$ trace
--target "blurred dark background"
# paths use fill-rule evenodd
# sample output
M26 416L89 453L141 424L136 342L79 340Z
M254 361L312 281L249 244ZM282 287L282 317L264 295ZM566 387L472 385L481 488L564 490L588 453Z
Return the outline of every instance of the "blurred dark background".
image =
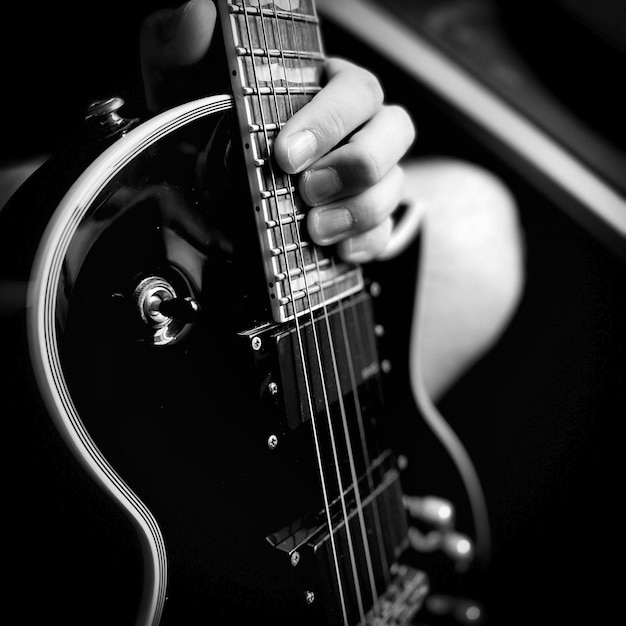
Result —
M378 72L391 99L407 105L420 127L414 155L445 154L485 165L501 176L515 193L527 242L527 287L521 307L500 343L446 397L440 407L466 445L482 478L492 518L494 553L487 594L496 624L599 623L621 617L620 598L624 549L620 542L622 477L621 420L626 414L626 268L623 258L575 221L526 164L517 161L505 149L421 84L334 23L324 26L328 52L349 56ZM6 163L54 151L74 129L90 100L117 94L127 99L130 114L142 111L138 59L138 28L145 14L155 3L110 1L106 3L11 3L3 8L1 119L3 123L0 160ZM535 78L587 129L620 154L624 151L624 73L624 2L578 2L502 3L498 15L507 43L524 58ZM406 480L464 503L454 471L431 461L427 450L419 449ZM419 3L396 0L385 4L390 11L407 11ZM409 436L422 434L419 425L405 426ZM461 507L460 525L469 519Z

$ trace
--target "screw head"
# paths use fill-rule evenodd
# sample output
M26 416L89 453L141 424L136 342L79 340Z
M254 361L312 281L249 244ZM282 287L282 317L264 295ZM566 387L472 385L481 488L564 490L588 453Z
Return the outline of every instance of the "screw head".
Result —
M291 555L290 560L293 567L297 566L300 560L300 555L298 551L294 551Z
M370 294L374 297L378 297L381 293L382 289L380 283L376 282L372 282L370 286Z
M267 441L267 445L270 450L275 450L278 445L278 437L273 434L269 436Z
M272 396L277 395L278 391L278 385L274 382L270 382L268 385L268 390L269 392Z
M315 600L315 596L314 592L310 591L306 591L305 594L306 603L309 605L313 604Z
M262 345L262 341L260 337L256 336L254 336L251 341L252 350L259 351Z

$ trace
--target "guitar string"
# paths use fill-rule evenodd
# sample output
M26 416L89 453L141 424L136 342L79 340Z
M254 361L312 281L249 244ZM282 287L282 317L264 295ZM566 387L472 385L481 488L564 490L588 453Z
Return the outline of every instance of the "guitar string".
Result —
M390 578L389 563L385 549L384 535L378 501L375 497L372 501L372 505L374 509L374 522L376 526L376 533L378 540L379 553L385 580L385 587L389 584ZM372 474L369 470L372 466L372 462L367 444L365 429L361 408L361 404L357 390L355 401L355 407L359 417L359 434L363 443L363 450L365 457L365 464L368 469L367 474L368 486L371 493L374 489L374 480ZM352 319L359 341L358 345L365 346L366 342L369 344L370 352L378 362L378 352L374 338L373 331L363 333L360 320L357 314L356 308L353 304L350 308L352 315ZM341 312L341 322L343 329L347 328L347 322L343 310ZM355 377L354 370L352 367L350 373L350 377ZM346 331L344 330L346 341L348 336ZM353 296L353 302L357 297ZM350 350L349 346L345 349Z
M317 347L317 354L320 371L320 378L324 395L330 436L342 510L346 529L346 535L354 580L355 588L359 588L358 576L352 539L350 533L349 522L345 500L345 495L331 420L330 406L327 397L326 383L324 377L320 351ZM288 104L290 109L289 115L293 116L295 111L289 83L288 66L285 56L285 52L278 15L274 4L274 11L275 41L277 38L281 59ZM302 262L302 267L304 282L308 287L308 280L306 266L302 249L296 214L296 205L292 190L293 186L290 175L286 175L288 180L287 188L290 194L293 221L295 232L299 242L299 249ZM299 51L301 47L296 41L298 37L299 30L295 28L293 7L290 1L290 11L292 27L292 33L294 37L294 48L298 57L298 65L300 69L301 83L306 98L306 88ZM340 391L339 377L335 368L335 384L339 392L338 399L343 410L343 400ZM266 50L270 48L262 15L261 21ZM309 310L317 345L317 332L314 326L314 316L309 296ZM313 251L319 280L321 275L316 251L313 247ZM364 615L362 600L358 595L359 613L363 621ZM328 331L330 332L327 309L324 305L324 314ZM276 102L277 122L280 129L280 109ZM324 304L323 288L320 281L320 293L322 304ZM333 527L329 523L329 537L333 536ZM271 77L271 65L268 58Z
M338 370L332 330L331 328L320 269L318 250L314 246L313 253L315 265L317 271L326 328L338 396L338 401L341 414L352 482L357 506L358 517L361 533L370 583L373 579L373 574L367 539L367 534L362 514L362 506L348 428L340 376ZM352 535L345 505L344 495L346 491L343 486L341 475L339 473L340 492L342 496L341 500L344 513L345 526L353 573L356 595L361 621L365 621L365 613L361 591ZM300 52L304 48L301 44L294 45L297 59L296 64L300 71L301 82L305 89L307 82L304 76L302 58ZM291 14L292 30L297 40L299 32L295 26L292 9ZM322 52L320 34L317 26L315 33L317 37L318 49ZM314 3L311 3L311 14L315 18L314 23L318 24ZM329 416L329 430L334 443L334 429ZM376 605L378 600L375 587L372 587L372 597ZM332 451L336 456L336 446Z
M369 494L374 494L374 479L371 471L371 459L368 448L358 386L356 380L353 350L350 344L351 336L348 332L344 301L340 301L338 309L338 313L341 325L345 352L347 357L348 371L353 397L354 405L365 468L365 475ZM389 565L385 550L383 532L378 500L373 496L370 505L372 510L377 542L378 551L386 587L389 582ZM366 531L364 532L363 539L368 567L368 573L372 592L374 613L378 614L380 609L379 598L372 562L369 544ZM355 330L359 338L359 345L365 345L356 309L358 298L353 295L347 299L352 315ZM357 506L363 529L365 531L365 522L363 518L362 500L357 486ZM371 353L375 354L375 350Z
M289 263L284 230L278 207L278 200L276 180L271 161L272 153L268 134L258 76L256 69L253 41L251 31L247 0L243 0L243 5L247 35L251 57L251 66L258 98L258 102L266 148L267 163L271 176L276 208L276 215L285 259L287 279L291 299L299 351L311 420L316 456L327 523L332 528L330 505L327 489L315 408L310 387L309 376L304 351L302 332L299 325L295 295L289 269ZM331 531L330 539L335 571L344 621L347 625L347 613L345 595L341 577L338 553L333 534ZM305 277L305 286L310 309L310 295L307 282ZM259 5L260 22L263 23L261 6ZM314 318L311 323L315 335L315 329ZM302 245L299 241L299 248L302 257ZM325 392L326 408L328 412L327 396ZM319 355L319 347L315 338L317 351Z
M359 585L358 578L358 571L356 566L345 501L345 490L342 483L341 472L338 461L331 420L330 408L327 398L327 393L323 376L320 352L318 347L317 352L320 371L320 379L323 389L328 419L329 433L331 438L337 478L342 509L345 525L355 586L358 590ZM274 3L274 12L275 40L278 39L278 47L281 56L285 85L291 117L294 113L294 107L289 84L288 65L285 58L284 47L280 30L280 23L276 11L276 6ZM287 175L288 183L287 187L290 193L294 228L299 239L299 233L296 215L296 205L292 191L291 177ZM299 240L299 246L302 265L303 277L306 285L308 281L306 266L302 249ZM270 48L265 26L261 17L266 50ZM276 109L278 128L280 128L280 108L276 102ZM306 99L306 83L301 69L301 82ZM364 617L362 602L359 597L358 601L360 617ZM323 289L320 280L320 295L322 303L324 303ZM312 324L314 319L310 299L309 297L309 309L311 314ZM329 328L327 311L325 307L324 312L327 327ZM339 379L336 373L336 388L340 390ZM320 278L319 263L316 263L318 278ZM293 28L293 8L290 3L291 14ZM299 52L300 47L296 42L294 49ZM292 29L297 38L298 29ZM318 257L315 248L313 248L314 257ZM343 405L341 394L338 401ZM332 529L328 530L332 535Z
M345 500L346 491L342 483L341 471L337 457L337 448L334 440L335 436L333 431L330 412L328 414L329 432L332 444L334 458L336 465L340 497L346 530L346 534L353 572L355 588L359 589L358 573L349 523ZM289 86L289 78L287 74L288 66L284 53L284 47L279 27L277 31L282 62L286 80L286 87L289 105L291 109L291 116L294 112L293 103ZM332 338L328 316L323 293L323 286L320 279L321 302L324 307L324 315L331 345L330 350L334 358L334 349L332 345ZM338 398L345 424L345 409L343 405L343 397L340 390L341 386L335 360L334 362L335 384L339 392ZM301 83L306 94L306 82L302 69L302 62L299 52L302 46L297 44L294 47L298 60L297 64L300 70ZM295 28L293 7L290 4L292 20L292 30L295 35L294 39L298 38L299 31ZM313 252L319 280L320 277L320 269L317 251L314 247ZM364 616L362 600L359 593L358 600L360 615ZM295 203L291 201L294 208L294 219L295 217ZM274 5L274 13L276 18L276 9ZM267 35L265 37L267 48ZM277 20L275 24L281 24ZM307 279L305 272L305 280Z
M349 370L351 383L355 389L355 408L358 418L359 433L362 443L369 492L374 493L374 479L370 469L372 465L367 442L358 389L356 385L356 379L353 362L349 361ZM385 552L384 537L378 499L373 497L372 504L377 539L378 550L386 587L390 581L389 563ZM358 340L358 345L365 346L367 341L372 355L377 356L376 346L372 332L363 333L356 307L357 296L351 296L350 299L352 303L350 307L351 316ZM349 345L349 336L347 332L347 323L343 305L340 311L341 323L345 341L347 345L346 349L351 355L351 349Z
M346 443L350 472L356 505L356 509L371 595L375 614L379 614L379 598L375 580L367 531L363 513L362 500L349 430L340 376L338 370L335 345L327 308L323 282L320 277L320 286L333 369L337 385L343 431ZM350 385L354 401L361 442L363 458L366 462L366 474L370 491L373 492L372 478L369 472L369 457L365 440L359 396L354 373L354 360L348 337L345 320L343 299L339 299L337 307L342 326L345 353L349 371ZM302 60L300 55L301 45L295 45L302 85L306 83L302 67ZM373 504L376 518L376 530L380 546L382 542L381 528L378 516L378 509L374 500ZM315 247L313 253L318 276L321 276L318 251ZM355 579L355 584L358 591L358 599L361 610L363 606L359 581ZM331 266L337 274L337 267L333 256L329 254ZM315 19L317 16L313 2L312 9ZM292 18L292 28L295 29Z
M368 451L358 389L354 372L354 360L352 355L344 310L346 298L338 302L338 312L341 320L342 328L351 384L363 454L367 470L366 474L369 491L373 492L374 487L372 475L369 470L371 461ZM383 572L386 586L389 581L388 561L384 549L384 542L378 503L374 497L371 504L374 514L374 520L378 542L380 560L383 567ZM374 603L374 612L378 612L379 607L378 594L371 565L371 558L366 534L364 534L363 541L368 563L368 570ZM355 486L357 490L356 494L362 530L366 527L362 517L362 507L356 478L353 478ZM354 305L350 309L362 344L362 332ZM357 300L356 296L352 295L347 299L353 303ZM331 256L331 264L335 269L335 259ZM347 429L344 411L344 429ZM372 337L368 335L371 348ZM347 442L350 440L346 431ZM356 476L353 468L353 477ZM336 352L333 347L332 354Z
M373 495L374 489L373 477L370 471L371 463L365 432L364 423L358 387L356 380L353 354L345 316L345 306L346 300L351 303L350 307L360 340L358 345L364 345L355 305L357 295L352 295L347 299L340 299L338 305L338 312L341 323L348 365L351 388L353 392L353 398L365 468L365 474L367 478L369 493ZM389 568L384 546L384 541L377 498L373 498L372 502L378 547L386 586L389 581ZM377 614L379 610L379 597L375 581L367 537L367 533L364 533L363 540L367 551L366 556L369 566L368 571L370 578L370 584L374 600L374 610ZM331 266L336 269L335 256L330 256ZM361 498L359 493L358 510L362 518ZM365 529L365 522L361 520L362 528Z

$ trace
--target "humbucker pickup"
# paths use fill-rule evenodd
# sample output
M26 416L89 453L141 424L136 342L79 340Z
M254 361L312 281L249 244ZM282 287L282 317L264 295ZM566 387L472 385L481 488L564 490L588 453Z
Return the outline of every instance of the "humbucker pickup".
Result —
M271 379L280 391L276 397L279 407L279 419L290 430L295 429L315 415L336 410L337 403L345 400L346 409L351 411L355 404L368 406L368 414L374 418L382 402L380 379L381 370L375 341L374 322L370 294L362 292L303 317L287 326L270 326L256 335L264 347L258 354L261 360L259 377L263 380Z

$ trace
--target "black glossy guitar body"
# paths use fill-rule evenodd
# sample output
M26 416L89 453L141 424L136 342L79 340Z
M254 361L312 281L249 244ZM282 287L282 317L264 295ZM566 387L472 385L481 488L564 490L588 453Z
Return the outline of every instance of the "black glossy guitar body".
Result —
M277 624L357 623L392 586L397 575L410 590L408 615L416 611L426 586L416 572L397 571L397 560L406 545L406 524L393 456L386 450L379 364L375 344L369 294L364 290L314 316L314 324L272 321L249 192L241 182L241 149L231 138L237 131L229 96L189 104L125 131L86 168L73 152L47 163L0 214L0 250L3 284L29 285L26 307L3 323L5 456L9 457L6 552L11 586L8 601L24 623L125 624L241 623L262 620ZM315 349L332 335L337 343L339 377L322 393L312 381L312 407L307 408L298 353L331 369L328 348ZM169 300L171 309L154 305Z

